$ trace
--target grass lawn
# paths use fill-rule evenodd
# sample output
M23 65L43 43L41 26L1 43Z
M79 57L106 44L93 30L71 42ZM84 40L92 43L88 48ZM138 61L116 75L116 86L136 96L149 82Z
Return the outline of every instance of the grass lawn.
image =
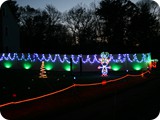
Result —
M67 72L47 71L47 73L46 73L48 78L42 79L43 78L38 78L39 76L40 71L28 70L20 70L6 69L0 71L1 74L0 79L0 93L1 95L0 104L4 103L9 102L15 101L22 100L39 96L49 93L65 88L74 84L85 84L100 83L104 80L109 81L107 80L112 80L126 75L127 74L131 74L136 75L142 73L140 72L133 72L129 73L122 71L124 72L110 72L107 77L101 77L101 72L87 72L81 73L77 72L75 73Z
M21 119L25 117L28 120L32 118L36 119L38 118L49 116L56 117L61 116L63 120L64 118L60 115L64 114L65 117L70 116L73 111L78 111L74 114L79 114L84 111L88 114L92 114L86 109L92 110L90 111L95 112L91 105L96 103L101 104L105 101L104 106L101 105L102 109L105 106L105 110L108 116L112 117L113 113L115 112L113 108L115 103L113 103L115 99L115 93L117 97L117 104L119 107L115 110L119 110L119 114L122 115L121 109L125 106L125 110L126 114L128 107L135 107L132 105L137 104L139 107L145 99L149 100L158 93L154 92L157 91L158 87L157 81L159 72L158 71L154 71L149 74L143 76L133 77L127 77L119 81L107 83L106 85L84 86L85 87L77 86L62 92L40 99L13 105L6 106L1 108L3 114L7 116L6 118L10 118L13 117ZM47 71L48 79L38 79L39 71L25 71L3 70L1 75L2 79L0 80L2 100L1 98L1 104L13 101L14 102L43 95L49 93L65 88L74 84L83 84L100 83L104 80L109 81L120 77L125 75L127 73L121 72L110 72L108 77L101 77L101 74L97 72L83 73L77 73L63 72ZM142 72L132 72L131 74L139 74ZM156 83L149 84L156 79ZM97 101L104 101L101 103L97 103ZM13 96L14 92L16 95L16 97ZM150 86L144 88L145 85ZM147 105L143 102L144 106L143 107ZM91 106L87 109L86 106ZM108 96L114 96L112 101L112 97ZM109 108L107 111L106 107ZM131 89L136 89L135 91ZM68 111L72 111L71 113Z

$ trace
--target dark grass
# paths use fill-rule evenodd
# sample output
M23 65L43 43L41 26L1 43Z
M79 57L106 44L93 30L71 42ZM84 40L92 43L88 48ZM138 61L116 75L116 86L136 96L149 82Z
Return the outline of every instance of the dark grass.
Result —
M105 118L111 120L151 120L151 118L155 118L158 113L160 104L159 94L160 84L159 77L159 71L153 71L154 72L144 77L148 79L141 79L140 77L131 79L129 78L114 83L110 83L104 86L84 87L77 87L53 96L29 103L22 104L15 106L9 106L2 109L2 113L7 116L11 117L18 116L19 113L19 119L27 119L25 120L39 119L52 120L50 119L59 120L70 119L74 120L91 119L102 120ZM3 77L8 81L5 82L1 80L2 83L11 87L12 85L12 89L8 95L12 93L17 93L17 97L13 99L14 98L6 99L9 101L15 101L26 98L37 96L57 90L65 87L70 85L74 83L84 83L99 82L104 79L101 78L99 72L85 73L55 72L55 71L46 73L53 79L37 79L38 74L39 76L39 71L14 71L10 70L10 75L6 76L9 72L4 71ZM116 72L109 72L109 77L105 80L123 76L126 73ZM28 115L23 115L24 109L27 113L27 107L30 112ZM28 85L32 86L30 90L26 89ZM140 74L136 72L131 73L132 74ZM22 79L17 79L13 80L13 79L19 77ZM9 96L2 96L5 98L9 98ZM21 77L17 73L21 73ZM75 75L77 79L73 79ZM34 114L31 113L35 110Z
M69 72L47 71L47 74L48 78L46 79L42 79L38 78L39 76L40 71L32 70L22 70L6 69L2 69L4 70L0 70L1 75L0 78L0 91L1 97L0 104L13 101L21 100L29 98L35 97L59 90L74 84L74 83L83 84L96 83L101 82L104 80L111 80L125 75L130 74L123 71L124 72L110 72L108 77L101 77L101 72L82 72L84 73L76 72L73 73ZM135 73L129 73L131 74L141 74L138 72L133 72ZM13 94L16 94L16 97L13 97Z
M42 79L38 78L39 76L39 71L23 70L12 70L8 69L10 70L1 70L0 84L1 98L3 98L0 102L1 103L13 101L21 100L33 97L36 97L51 92L67 87L72 84L72 82L69 76L67 75L68 73L63 74L54 72L52 73L52 77L49 76L51 76L48 72L48 79ZM18 95L15 98L11 96L14 94ZM67 76L69 77L66 77Z

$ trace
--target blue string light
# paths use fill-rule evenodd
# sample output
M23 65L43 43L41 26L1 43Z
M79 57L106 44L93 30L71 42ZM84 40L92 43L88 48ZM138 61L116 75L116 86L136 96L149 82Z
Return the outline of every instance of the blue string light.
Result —
M42 54L32 53L34 54L26 53L28 54L20 53L3 53L1 54L0 55L0 61L8 60L13 61L24 61L37 62L35 61L43 62L41 61L49 62L53 62L53 63L58 61L62 63L66 62L70 64L70 58L71 58L73 63L76 64L78 64L81 58L83 64L88 63L92 64L97 63L99 64L100 63L98 59L99 57L100 56L96 54L92 55L81 55L83 54L77 55L68 55L64 54L64 55L57 54L51 55L53 54ZM110 54L111 62L118 63L123 63L128 61L132 63L133 62L141 63L144 62L150 62L150 53L144 53L140 54L120 54L114 55Z

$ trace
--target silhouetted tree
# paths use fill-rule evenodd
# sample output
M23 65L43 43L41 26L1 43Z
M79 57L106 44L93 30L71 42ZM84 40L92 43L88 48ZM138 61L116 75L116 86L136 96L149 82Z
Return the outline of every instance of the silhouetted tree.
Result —
M62 25L61 20L62 16L60 12L52 5L46 5L46 7L44 11L45 11L48 16L46 26L45 34L46 38L45 37L46 41L46 49L48 49L48 51L56 51L57 49L61 50L63 48L60 46L64 46L61 44L65 44L65 42L66 32L67 32L65 27L66 26Z
M19 14L19 24L21 33L21 37L22 49L24 52L59 53L94 53L97 51L103 51L105 50L119 53L121 51L127 52L131 51L148 50L152 50L150 45L153 44L155 50L156 48L157 40L160 39L160 10L156 3L152 1L148 0L143 0L135 4L128 0L102 0L98 7L93 3L91 4L90 8L82 4L78 4L74 7L67 11L63 14L56 9L53 5L46 5L46 8L43 10L31 8L31 6L19 7L17 15Z
M72 35L73 36L72 43L74 45L78 45L80 47L81 51L85 51L90 49L88 47L93 45L93 43L95 43L97 39L97 27L98 17L96 21L95 17L96 19L95 11L86 7L81 4L78 4L78 5L74 7L64 14L64 24L65 24Z
M158 42L158 38L159 24L157 15L158 5L154 4L156 3L150 0L143 0L136 3L137 8L138 6L138 11L136 15L135 15L131 21L131 23L129 27L128 34L128 39L131 41L132 47L138 48L142 51L151 51L155 50L156 46L156 45Z
M42 16L46 15L40 11L30 7L31 6L27 6L23 7L20 7L19 12L21 13L20 20L19 24L20 26L21 37L22 51L29 52L37 52L35 51L39 52L42 49L44 44L43 45L44 34L46 19L46 18Z
M7 0L9 1L5 1L5 4L8 4L9 8L12 13L12 14L15 18L15 19L17 22L18 24L19 20L19 17L20 15L18 11L19 7L18 6L17 1Z
M136 13L136 8L135 4L128 0L102 0L100 3L100 7L98 8L96 12L100 17L101 19L105 21L105 28L104 32L109 45L113 50L121 50L125 49L126 45L127 38L126 34L128 29L128 25L130 24L130 21L132 18Z
M66 43L68 36L68 32L66 28L61 22L61 13L53 7L55 6L47 5L45 9L45 10L36 9L32 8L29 6L21 7L19 8L19 12L21 13L19 25L20 25L22 49L26 52L37 52L44 53L53 52L57 52L58 49L59 51L60 52L63 47L62 46L66 45Z

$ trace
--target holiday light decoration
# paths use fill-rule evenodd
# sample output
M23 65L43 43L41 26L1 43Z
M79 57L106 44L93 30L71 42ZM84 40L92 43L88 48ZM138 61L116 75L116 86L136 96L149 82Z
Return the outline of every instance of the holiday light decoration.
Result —
M42 61L46 62L50 62L54 63L58 61L62 63L66 62L70 64L70 58L72 58L72 62L75 64L78 64L81 58L83 64L88 63L92 64L97 63L99 64L100 63L99 59L98 61L99 55L96 54L92 55L87 55L83 56L82 54L78 55L68 55L68 57L65 53L64 55L57 54L51 55L53 54L41 54L33 53L35 54L26 53L28 54L20 53L4 53L0 54L0 61L8 61L6 60L15 61L23 61L38 62L36 61L42 62ZM135 62L140 63L144 62L148 63L151 62L150 55L151 57L150 53L144 53L140 54L119 54L117 55L109 54L110 61L116 63L123 63L127 61L132 62L130 63ZM141 60L140 58L141 56Z
M104 85L118 81L122 80L128 77L144 77L145 74L150 74L150 71L148 70L144 72L143 73L134 75L132 74L127 74L121 77L115 79L111 79L106 81L107 80L102 80L104 81L96 83L80 84L73 84L67 87L53 92L43 95L36 97L23 100L5 103L6 104L0 104L0 108L5 107L10 105L14 105L23 103L30 102L32 101L41 99L52 95L60 93L72 88L79 87L94 86L100 85Z
M71 71L71 66L69 64L65 64L64 67L65 70L67 71Z
M156 68L157 66L158 59L155 59L151 60L151 68Z
M73 70L74 71L78 71L80 70L79 66L82 65L82 70L85 71L99 71L95 68L97 68L97 65L101 63L99 60L100 56L100 54L87 55L77 54L79 55L55 54L42 54L32 53L34 54L28 53L1 53L0 56L0 63L2 63L5 68L11 68L13 65L13 69L21 69L20 67L27 69L33 68L34 69L38 69L36 64L39 64L40 61L40 64L43 60L45 63L45 70L50 71L48 70L64 71L69 71ZM139 64L141 67L142 68L138 70L147 70L148 68L152 68L154 67L150 67L152 59L151 58L151 53L140 53L136 54L109 54L108 58L110 58L110 62L111 70L116 71L120 71L118 70L124 71L128 70L129 71L135 70L133 66L135 65L133 64ZM7 67L3 64L6 62L10 62L10 66L7 65ZM18 63L20 62L22 63L21 66L17 66L21 64ZM0 67L0 69L2 68L3 70L3 67ZM71 63L72 65L72 70L71 67Z
M43 60L40 68L40 74L39 78L47 78L47 77L44 65L44 61Z
M139 64L134 64L133 67L134 71L135 69L136 71L141 70L142 66Z
M5 68L11 68L12 66L12 62L7 60L6 62L5 60L3 64Z
M114 63L110 65L112 70L115 71L119 71L121 69L122 65Z
M108 69L111 69L111 66L108 66L109 62L110 62L109 53L107 52L102 52L100 56L102 57L100 58L99 59L99 60L101 64L101 66L98 66L98 69L102 69L101 72L102 72L102 76L108 76Z
M49 71L50 70L52 70L54 66L52 62L45 62L45 69Z
M24 61L23 66L25 69L30 69L32 66L30 62L25 62Z

